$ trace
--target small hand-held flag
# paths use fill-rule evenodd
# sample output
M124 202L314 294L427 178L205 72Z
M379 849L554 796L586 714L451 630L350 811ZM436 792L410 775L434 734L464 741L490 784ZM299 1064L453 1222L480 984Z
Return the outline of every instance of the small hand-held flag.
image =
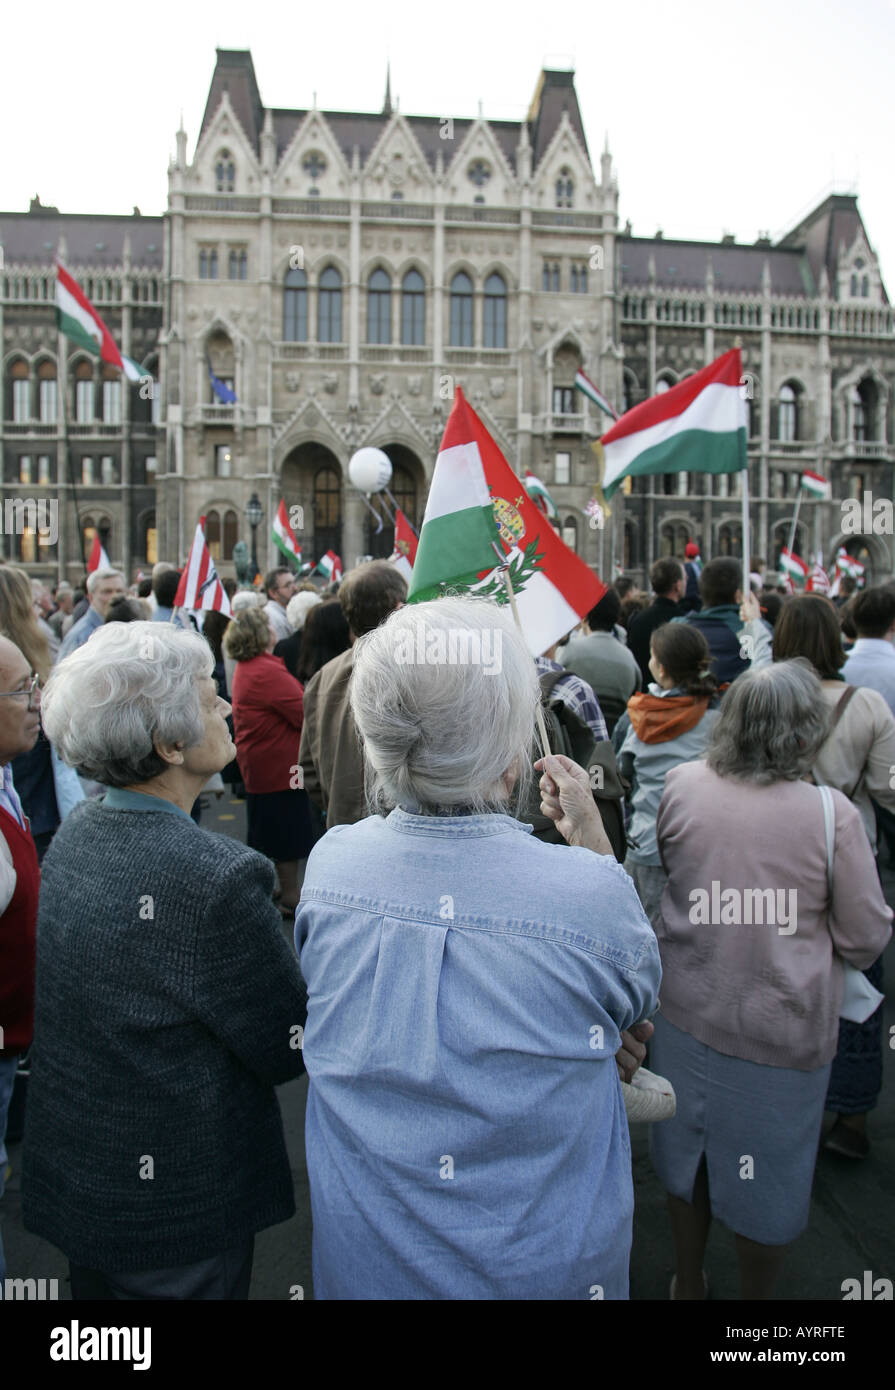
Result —
M111 333L98 313L61 261L56 261L57 274L55 296L57 328L65 336L104 362L122 370L131 382L137 382L146 374L135 362L121 354Z
M111 568L109 558L101 543L98 531L94 530L93 538L90 556L87 562L87 569L88 575L98 570Z
M808 567L802 559L784 546L781 550L779 565L782 572L790 578L791 582L800 587L804 586L808 578L809 572Z
M389 561L399 570L409 586L418 547L418 539L405 515L401 510L397 508L394 541L394 551Z
M337 582L341 580L343 574L341 558L332 550L328 550L318 562L313 572L322 574L331 582Z
M302 567L302 550L291 526L285 501L281 499L272 526L271 535L274 543L287 560L293 561L300 571Z
M182 573L173 606L177 608L182 607L192 611L209 610L223 613L232 617L229 599L218 576L206 542L204 533L205 517L201 516L197 526L187 563Z
M580 368L575 375L574 386L613 420L618 420L619 416L607 398L585 374Z
M508 601L504 569L516 598L521 631L533 656L541 654L574 628L605 594L606 588L589 567L566 545L541 513L458 386L434 469L407 601L425 601L458 591L500 603ZM505 557L503 565L495 564L495 550Z
M627 477L689 471L719 474L745 470L747 463L747 439L748 407L741 388L742 369L740 348L734 348L664 393L653 397L632 408L605 432L594 449L604 457L602 488L608 498Z
M559 521L559 511L545 484L529 470L527 470L523 481L528 493L540 511L552 521Z

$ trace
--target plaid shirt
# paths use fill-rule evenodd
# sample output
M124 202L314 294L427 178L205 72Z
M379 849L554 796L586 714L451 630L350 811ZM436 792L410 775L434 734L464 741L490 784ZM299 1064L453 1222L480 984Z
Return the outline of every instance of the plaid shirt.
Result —
M566 671L559 663L539 655L534 661L539 676L548 672L563 671L563 676L555 685L551 694L551 699L562 700L591 730L596 741L608 739L608 729L596 695L591 686L575 674Z

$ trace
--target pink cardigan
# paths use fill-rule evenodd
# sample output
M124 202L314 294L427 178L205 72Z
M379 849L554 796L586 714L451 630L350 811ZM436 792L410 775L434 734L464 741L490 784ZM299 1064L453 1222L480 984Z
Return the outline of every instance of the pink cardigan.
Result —
M704 761L682 765L668 773L657 819L658 849L669 877L662 900L658 937L662 963L661 1012L673 1024L719 1052L758 1063L807 1071L826 1065L836 1054L843 971L834 951L860 970L872 964L890 939L892 913L884 901L873 856L859 814L842 793L833 790L836 817L832 909L828 911L826 857L822 800L818 788L807 782L779 782L767 787L715 775Z

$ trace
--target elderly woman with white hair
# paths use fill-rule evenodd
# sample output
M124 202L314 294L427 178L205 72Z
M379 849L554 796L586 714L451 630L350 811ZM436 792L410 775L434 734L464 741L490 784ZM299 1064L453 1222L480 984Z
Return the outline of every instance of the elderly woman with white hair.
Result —
M268 861L236 841L197 827L188 814L202 786L235 752L225 721L229 706L215 694L210 647L199 635L147 622L107 625L56 668L43 694L43 721L65 761L110 788L104 799L85 802L64 822L44 860L38 920L36 1020L23 1164L24 1224L68 1255L73 1299L246 1299L256 1232L293 1215L292 1179L274 1086L302 1073L299 1040L306 1013L306 988L271 901L274 873Z
M841 792L806 782L828 733L830 720L820 683L808 664L799 658L740 675L727 692L704 759L670 770L657 817L658 848L668 877L656 926L664 971L650 1061L676 1088L677 1115L650 1131L652 1161L666 1190L676 1256L671 1298L698 1299L708 1296L702 1262L713 1215L735 1232L742 1298L770 1298L788 1245L808 1223L812 1180L843 995L843 961L861 970L875 960L891 936L891 920L859 813Z
M310 1080L305 1137L313 1212L314 1291L317 1299L626 1299L633 1205L629 1135L615 1054L638 1046L627 1032L655 1009L659 978L658 947L629 877L612 857L584 771L565 759L550 758L542 781L543 807L574 847L542 843L511 812L513 785L530 786L532 740L539 689L532 658L505 611L480 600L449 598L400 608L356 644L350 702L364 746L370 802L381 814L330 829L310 854L296 921L296 943L310 995L303 1051Z

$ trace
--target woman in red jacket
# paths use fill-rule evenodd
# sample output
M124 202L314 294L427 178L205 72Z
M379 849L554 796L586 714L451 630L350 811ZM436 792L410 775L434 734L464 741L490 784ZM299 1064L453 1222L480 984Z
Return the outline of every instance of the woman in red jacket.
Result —
M298 860L307 857L315 839L307 794L302 789L298 754L303 720L303 687L287 670L282 659L273 655L276 638L264 609L247 609L238 613L226 633L224 644L227 655L237 662L231 695L237 756L247 794L247 844L275 862L279 883L281 912L291 918L299 901L296 880Z

